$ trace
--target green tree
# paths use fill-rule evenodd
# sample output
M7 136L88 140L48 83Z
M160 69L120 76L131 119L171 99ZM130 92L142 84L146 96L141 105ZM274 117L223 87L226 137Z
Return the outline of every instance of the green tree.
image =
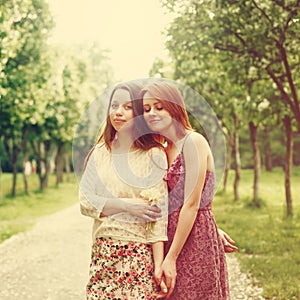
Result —
M300 30L299 16L300 8L300 1L255 1L251 0L243 1L231 1L225 0L215 2L213 6L211 1L206 1L212 6L208 7L208 13L211 17L209 36L211 41L217 49L234 53L245 59L251 58L253 65L257 68L264 71L269 75L281 96L281 99L287 106L293 114L300 130L300 118L299 99L297 93L299 85L296 74L299 72L299 54L300 46L296 37L299 36ZM198 10L201 7L192 0Z
M178 15L169 28L168 48L173 58L176 62L175 76L194 86L200 85L205 97L207 91L225 104L222 87L226 86L230 87L227 98L233 122L234 141L233 145L238 145L236 130L239 125L237 117L248 123L253 148L255 173L254 180L254 200L258 200L258 182L260 166L259 148L257 144L257 129L262 120L261 116L266 117L266 113L273 113L269 108L261 114L261 102L271 95L279 96L286 109L282 110L282 119L286 121L285 115L293 114L299 126L299 104L297 92L298 83L296 75L299 70L299 43L295 42L295 37L299 32L299 1L200 1L179 1L166 0L162 3ZM215 101L212 105L216 110L218 106L224 111L224 106ZM229 124L231 119L223 116L223 124ZM260 90L254 86L262 87L264 85L271 88ZM218 80L225 73L225 80ZM293 127L285 125L286 131ZM236 170L236 180L238 180L238 170ZM219 73L214 73L213 68L217 69ZM286 159L286 165L292 160ZM235 191L235 198L239 198ZM273 81L273 87L269 82ZM289 145L286 149L292 149ZM234 161L238 162L238 156ZM226 81L231 83L226 85ZM287 136L292 136L287 132ZM287 171L291 167L286 167ZM286 172L286 177L290 176Z
M222 51L228 51L234 53L244 58L251 58L254 64L258 69L267 73L277 88L277 93L281 96L281 100L284 104L286 108L282 117L286 132L287 140L286 148L287 150L286 156L285 179L287 211L288 216L292 216L292 202L290 188L290 175L292 163L292 127L289 120L294 116L298 129L300 133L300 115L298 91L300 82L296 74L299 74L299 55L300 45L296 36L299 36L300 30L299 16L300 10L300 0L296 1L218 1L214 10L213 23L218 26L219 31L214 30L214 34L210 36L215 39L214 46Z
M21 144L24 148L26 146L21 142L27 139L27 121L32 112L34 102L32 97L39 85L44 79L41 73L44 69L40 63L41 54L46 47L46 41L48 37L49 30L52 28L53 24L47 3L42 0L15 1L7 1L3 0L1 4L1 16L0 20L2 45L1 50L1 63L0 67L1 83L1 96L0 111L1 115L0 128L0 133L4 140L4 144L13 168L13 178L12 195L15 195L18 156L21 150Z

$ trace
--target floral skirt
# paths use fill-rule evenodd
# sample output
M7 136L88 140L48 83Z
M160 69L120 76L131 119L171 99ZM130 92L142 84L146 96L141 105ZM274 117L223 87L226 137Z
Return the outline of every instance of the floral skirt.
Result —
M153 275L153 262L152 249L151 245L140 243L117 241L107 238L97 238L92 248L91 261L89 275L89 280L86 289L87 300L101 299L110 300L138 300L140 299L149 300L156 299L153 294L158 290Z

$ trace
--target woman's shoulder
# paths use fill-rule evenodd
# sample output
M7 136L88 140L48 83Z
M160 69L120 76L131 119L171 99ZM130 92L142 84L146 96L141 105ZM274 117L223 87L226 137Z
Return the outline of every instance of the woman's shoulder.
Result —
M108 152L108 150L104 142L103 142L96 144L94 147L94 151L96 155L105 154L103 153L107 154Z
M207 156L211 155L211 150L208 142L205 137L201 134L197 132L191 132L187 137L184 143L182 150L186 159L188 157L192 158L196 155L203 157L207 157Z
M185 162L189 162L190 165L196 166L197 162L195 161L195 157L198 157L199 161L204 161L209 162L209 164L208 168L212 170L213 168L213 159L211 149L207 140L203 135L197 132L192 132L188 137L184 146L183 151L185 159Z
M93 147L98 150L99 150L103 148L107 148L103 146L106 144L103 142L101 142L97 144Z
M108 151L105 145L105 143L100 143L96 144L93 148L94 148L92 153L92 157L93 156L95 160L103 159L103 154L105 157L108 153Z
M194 131L189 133L188 134L185 143L188 146L193 146L194 148L195 144L197 147L201 146L208 147L209 149L209 145L207 139L200 133Z

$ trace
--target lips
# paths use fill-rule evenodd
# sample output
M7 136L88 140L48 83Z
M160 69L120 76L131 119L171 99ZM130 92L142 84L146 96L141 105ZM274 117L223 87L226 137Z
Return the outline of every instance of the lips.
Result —
M122 123L127 122L125 120L121 119L114 119L112 120L116 123Z
M160 119L151 119L147 121L151 124L152 124L156 123L160 121Z

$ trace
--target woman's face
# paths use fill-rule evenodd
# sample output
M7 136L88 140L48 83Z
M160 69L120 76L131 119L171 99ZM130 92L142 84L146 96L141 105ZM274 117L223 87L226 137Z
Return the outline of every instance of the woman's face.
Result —
M151 96L148 92L146 92L143 99L144 113L144 118L148 126L153 132L162 133L170 128L173 124L171 115L170 114L164 107L163 102L152 97Z
M116 131L119 131L123 126L123 129L131 129L132 127L134 114L133 113L132 101L131 101L129 92L126 90L122 89L118 89L114 92L110 106L110 120L112 125Z

